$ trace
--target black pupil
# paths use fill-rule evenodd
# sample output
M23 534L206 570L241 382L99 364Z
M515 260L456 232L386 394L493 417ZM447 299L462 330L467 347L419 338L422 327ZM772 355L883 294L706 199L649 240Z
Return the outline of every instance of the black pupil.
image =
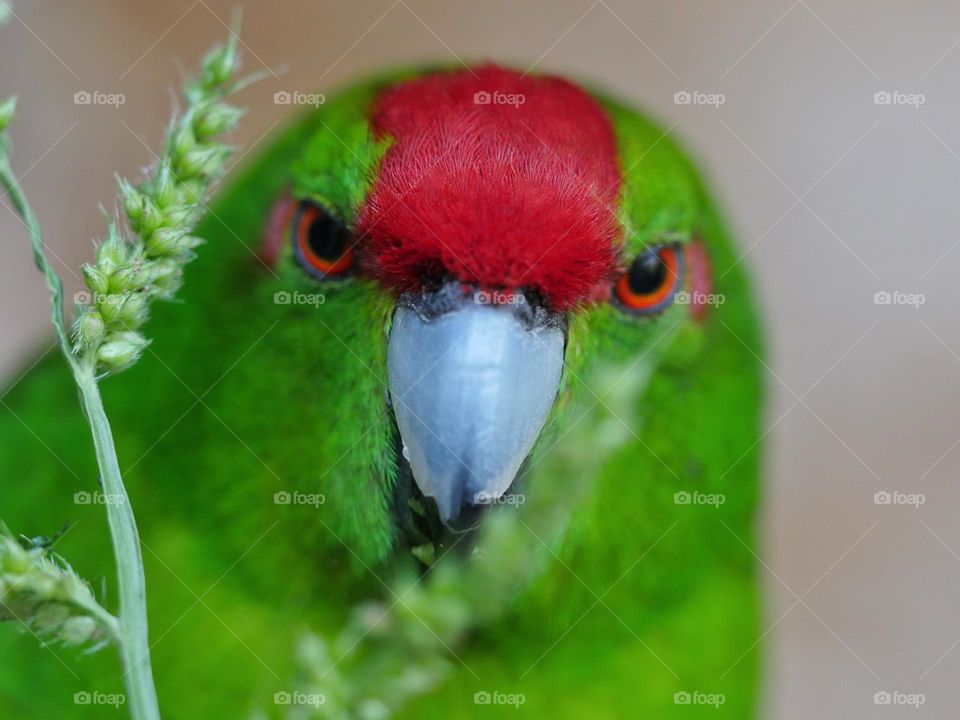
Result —
M345 228L335 219L325 213L320 212L314 217L308 229L307 242L310 249L317 257L327 261L335 261L343 254L347 246L348 234Z
M662 287L669 270L656 251L647 251L636 258L628 270L628 282L631 292L638 295L647 295L655 292Z

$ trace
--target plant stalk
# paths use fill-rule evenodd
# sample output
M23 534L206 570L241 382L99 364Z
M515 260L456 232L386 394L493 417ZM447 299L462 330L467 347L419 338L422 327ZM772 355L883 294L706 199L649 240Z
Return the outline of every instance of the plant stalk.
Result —
M147 624L145 579L139 537L133 511L122 480L109 421L104 409L98 385L91 364L81 363L75 366L74 375L80 391L82 405L91 429L104 494L108 499L106 506L118 576L119 606L119 621L122 640L118 648L125 671L124 676L130 711L134 720L159 720L160 716L151 666Z

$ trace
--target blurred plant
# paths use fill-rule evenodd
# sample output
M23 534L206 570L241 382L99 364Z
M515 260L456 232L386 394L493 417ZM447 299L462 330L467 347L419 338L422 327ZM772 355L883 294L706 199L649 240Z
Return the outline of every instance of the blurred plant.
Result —
M459 660L455 653L470 633L504 613L517 593L537 577L545 559L539 532L554 540L569 518L566 512L549 515L544 504L531 515L506 509L498 510L486 518L481 541L468 559L442 556L423 578L401 573L390 590L391 600L366 602L354 608L343 630L330 641L310 632L301 636L297 649L298 674L293 683L296 695L288 692L286 720L389 720L415 698L428 692L444 681ZM531 528L529 522L537 522L537 532Z
M44 640L51 639L71 646L120 640L119 621L98 604L88 584L76 574L64 560L42 545L16 539L0 524L0 621L17 620Z
M574 508L581 503L608 450L627 440L629 425L610 426L601 422L608 410L597 403L582 410L583 434L580 441L559 443L549 429L531 459L529 469L537 466L537 472L520 478L526 496L521 508L508 504L488 510L472 551L465 555L456 551L458 540L436 559L414 552L429 568L419 577L401 571L390 585L386 600L364 603L354 608L342 632L329 639L309 632L301 637L297 650L298 673L292 684L299 696L285 691L286 720L389 720L418 697L440 685L461 661L457 653L471 633L502 616L521 593L538 579L564 535ZM590 381L609 409L628 423L637 423L636 407L630 403L634 392L618 392L643 385L651 361L635 365L628 374L602 365ZM267 716L260 714L250 720L261 720Z
M238 64L236 28L226 43L211 50L204 58L199 77L185 86L185 112L170 123L161 156L148 177L137 185L118 177L127 228L111 220L106 239L96 249L96 262L83 267L84 278L91 293L91 302L77 307L72 333L67 333L62 304L62 283L45 256L41 228L14 175L9 160L10 141L6 131L15 111L15 98L0 103L0 183L27 228L36 263L46 280L51 300L51 318L60 345L77 383L84 412L91 428L103 491L118 499L106 506L117 568L119 599L119 631L111 634L120 651L131 713L137 720L160 719L150 662L143 567L136 523L120 473L111 429L102 402L97 382L106 375L128 368L139 358L148 341L141 331L153 300L171 298L180 286L183 267L192 257L199 240L191 234L201 214L203 197L222 172L232 149L213 140L214 136L234 128L243 111L223 103L223 97L250 82L233 80ZM10 9L0 0L0 21Z

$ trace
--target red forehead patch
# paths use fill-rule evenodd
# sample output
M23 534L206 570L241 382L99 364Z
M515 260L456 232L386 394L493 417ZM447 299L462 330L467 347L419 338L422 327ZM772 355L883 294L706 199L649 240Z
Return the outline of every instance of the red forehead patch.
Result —
M365 239L364 256L370 271L386 284L402 291L419 289L424 282L446 274L485 288L536 288L552 308L563 310L592 298L598 286L610 280L621 232L616 215L620 178L615 137L607 117L597 102L576 86L559 78L527 76L491 65L469 70L429 75L394 86L381 96L370 119L376 134L393 139L359 217L358 229Z

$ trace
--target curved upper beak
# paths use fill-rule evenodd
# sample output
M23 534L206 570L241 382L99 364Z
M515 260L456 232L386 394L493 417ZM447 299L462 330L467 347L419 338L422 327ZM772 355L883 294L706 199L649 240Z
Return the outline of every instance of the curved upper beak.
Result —
M435 499L441 519L448 524L457 518L465 508L496 502L509 488L542 429L556 397L563 365L565 333L557 318L544 311L523 307L523 295L516 294L510 304L484 304L462 294L453 302L450 293L443 291L445 303L433 296L430 308L423 307L427 301L399 301L388 342L388 373L391 398L404 449L415 480L422 493Z

